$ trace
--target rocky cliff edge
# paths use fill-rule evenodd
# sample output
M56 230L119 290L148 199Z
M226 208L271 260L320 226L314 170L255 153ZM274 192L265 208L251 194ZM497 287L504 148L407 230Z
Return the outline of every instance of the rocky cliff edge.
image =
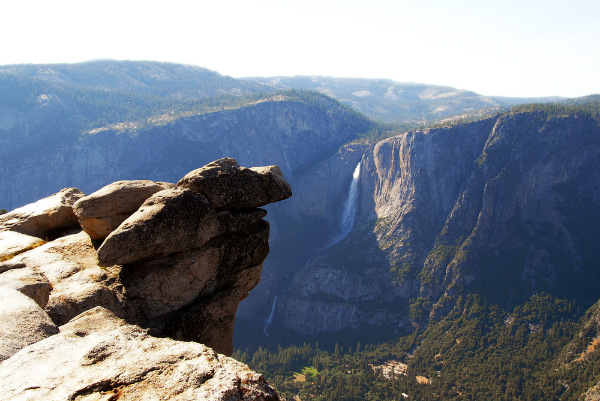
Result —
M145 399L278 400L278 396L262 377L244 365L221 354L231 354L234 319L238 304L260 280L262 264L268 253L269 224L263 219L267 212L258 207L291 197L291 188L277 166L241 168L234 159L223 158L189 173L176 184L140 180L115 182L88 196L74 188L65 189L54 195L0 216L0 374L3 389L0 399L31 399L82 400Z

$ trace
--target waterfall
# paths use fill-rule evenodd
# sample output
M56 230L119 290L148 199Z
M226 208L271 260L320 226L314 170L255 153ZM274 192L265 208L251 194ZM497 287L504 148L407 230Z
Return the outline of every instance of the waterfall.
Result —
M358 181L360 176L361 166L361 162L359 162L356 167L353 173L352 179L348 193L348 195L344 203L339 226L339 234L332 239L327 246L322 249L324 249L333 246L345 238L352 230L354 226L356 211L357 211L358 191Z
M269 328L273 321L276 305L277 297L279 296L275 296L274 299L272 306L271 311L265 323L264 332L265 335L268 336L267 329Z
M353 173L353 177L348 194L348 196L344 204L344 207L340 223L340 231L343 239L353 229L357 206L358 192L358 180L360 176L361 162L359 162L356 167Z

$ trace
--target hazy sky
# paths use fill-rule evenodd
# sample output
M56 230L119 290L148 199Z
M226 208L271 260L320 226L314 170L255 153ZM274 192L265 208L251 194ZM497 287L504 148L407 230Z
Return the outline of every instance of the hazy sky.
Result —
M77 62L101 58L168 61L197 65L231 76L320 75L344 77L388 78L398 81L446 85L475 91L485 95L526 96L580 96L600 92L600 0L254 0L173 0L163 1L143 0L13 0L0 5L0 64Z

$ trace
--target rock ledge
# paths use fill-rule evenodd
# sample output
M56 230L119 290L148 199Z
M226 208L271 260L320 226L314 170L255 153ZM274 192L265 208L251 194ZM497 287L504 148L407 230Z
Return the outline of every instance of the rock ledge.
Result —
M279 400L278 396L262 377L244 365L221 354L231 354L233 327L238 304L259 281L263 262L268 253L269 224L263 220L267 212L258 207L290 197L291 189L277 166L242 168L233 159L225 158L190 173L176 185L143 180L115 182L88 196L72 188L0 216L0 324L0 373L3 383L0 399L100 400L131 399Z

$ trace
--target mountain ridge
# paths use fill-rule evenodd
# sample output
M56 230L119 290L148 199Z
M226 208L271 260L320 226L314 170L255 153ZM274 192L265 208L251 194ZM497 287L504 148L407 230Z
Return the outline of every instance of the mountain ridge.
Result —
M417 83L399 82L388 79L346 78L322 76L301 76L281 77L250 77L245 79L262 83L279 89L290 88L313 90L332 96L342 102L351 106L374 119L382 122L405 123L409 121L413 123L424 124L428 121L443 119L460 115L473 116L492 113L512 105L525 103L558 101L564 99L559 97L525 98L506 98L480 95L472 91L464 90L446 86Z
M37 120L36 125L19 123L5 130L0 138L0 154L6 162L0 167L0 171L6 179L0 183L0 202L8 209L54 192L57 187L77 186L87 191L97 189L119 178L135 178L150 175L157 180L170 181L199 163L206 163L228 154L246 164L268 164L268 158L280 165L286 174L291 176L308 167L311 161L319 160L336 151L343 143L356 139L359 133L369 131L374 125L369 120L331 98L315 93L289 94L273 100L259 102L249 106L175 118L171 121L140 128L132 127L110 128L91 134L83 130L59 124L60 120L66 117L67 110L57 105L32 111ZM18 183L28 179L37 181L35 194L31 188L25 188Z
M240 95L246 92L264 91L263 85L243 81L222 75L217 72L201 67L174 63L149 61L119 61L106 59L70 64L41 64L9 65L0 66L0 73L14 75L47 82L53 85L73 86L130 93L142 93L148 95L173 97L178 98L198 98L212 96L224 93Z

